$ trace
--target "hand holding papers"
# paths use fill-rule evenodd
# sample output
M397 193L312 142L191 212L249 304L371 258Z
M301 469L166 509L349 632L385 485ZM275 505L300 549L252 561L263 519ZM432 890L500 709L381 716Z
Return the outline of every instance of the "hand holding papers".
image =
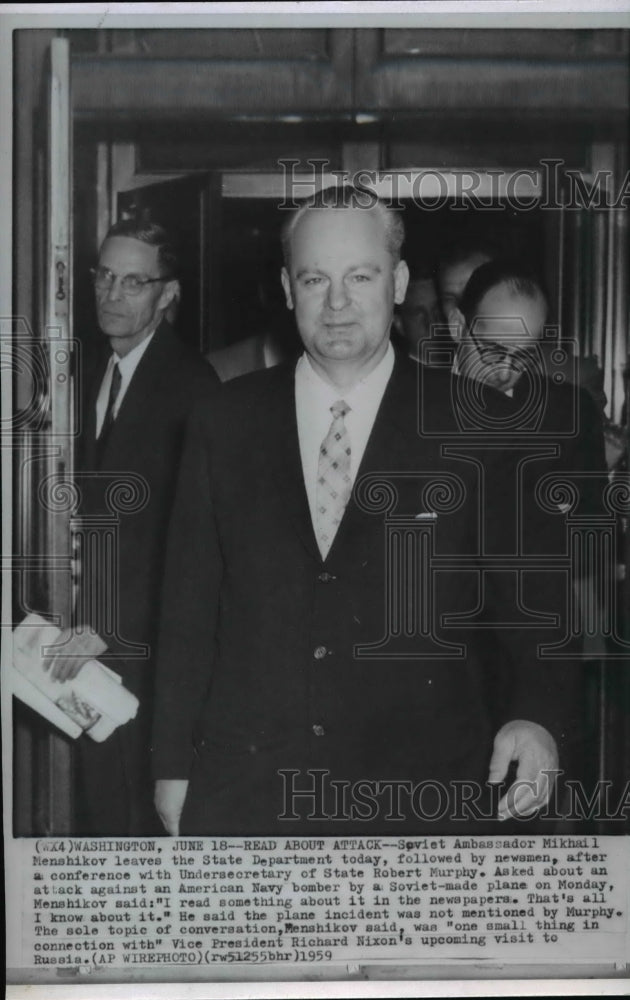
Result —
M64 655L76 656L79 669L74 677L64 670L64 679L56 679L47 667L50 662L50 646L58 645L63 633L38 615L29 615L13 632L13 663L10 669L12 690L17 697L73 738L85 732L95 741L102 742L120 725L135 717L138 707L138 699L123 687L119 676L94 659L82 659L81 654L86 652L89 647L84 638L71 639L64 651ZM102 652L105 647L101 640L97 638Z
M86 627L85 630L79 630L67 629L60 633L53 649L47 651L43 665L45 670L50 670L51 678L62 681L76 677L83 665L106 651L107 646L100 636Z

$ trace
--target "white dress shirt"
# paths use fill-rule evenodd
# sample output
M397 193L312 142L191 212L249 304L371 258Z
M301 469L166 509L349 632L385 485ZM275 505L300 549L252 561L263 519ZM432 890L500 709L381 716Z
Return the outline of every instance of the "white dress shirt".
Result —
M303 474L313 526L316 525L316 487L320 447L330 428L333 418L330 408L336 401L343 400L351 407L344 421L349 436L351 452L350 475L353 485L355 480L377 413L394 366L395 354L390 342L384 356L374 370L349 389L341 390L327 383L315 370L306 354L302 355L297 364L295 376L295 391L297 426Z
M116 418L121 405L134 373L155 333L146 338L123 357L119 357L115 352L111 354L99 391L96 403L96 436L100 436L108 404L114 365L118 363L121 379L120 390L113 411L114 418Z

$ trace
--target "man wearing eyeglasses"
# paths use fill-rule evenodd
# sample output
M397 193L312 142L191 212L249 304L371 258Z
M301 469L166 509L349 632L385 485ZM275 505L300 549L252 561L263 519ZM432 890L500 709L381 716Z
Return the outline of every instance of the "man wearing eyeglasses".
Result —
M495 261L480 265L472 274L452 315L457 325L458 343L455 371L504 394L512 399L514 416L510 426L521 446L543 442L547 447L547 456L523 462L524 484L529 480L532 491L545 473L563 474L576 482L581 514L601 511L601 478L606 470L601 419L591 395L568 377L566 352L555 344L547 345L543 341L548 312L547 295L539 275L518 261ZM539 545L534 535L533 518L531 544Z
M522 551L526 554L562 558L567 550L567 517L585 516L593 527L599 515L605 514L602 497L607 480L602 421L590 392L570 380L570 360L562 346L543 344L548 311L547 295L539 275L517 261L493 261L482 264L472 274L453 313L460 334L455 370L511 398L513 408L508 433L514 432L513 451L520 465L520 526ZM571 651L581 659L597 658L606 652L596 622L598 602L590 573L578 565L573 566L573 593L588 629L583 647L578 639ZM553 585L554 572L537 576L535 593L523 595L526 603L544 610L553 606L544 589Z
M457 369L468 376L512 396L517 383L523 374L537 374L536 365L540 351L536 348L542 337L547 315L547 299L537 278L519 266L495 261L483 264L474 271L461 296L459 306L453 308L451 315L457 325L459 340Z
M514 416L511 426L521 445L545 443L548 455L523 462L523 483L526 488L529 480L532 501L540 514L540 504L534 499L537 485L546 473L562 475L575 483L579 513L594 514L602 511L601 491L606 475L606 467L601 417L590 393L569 378L567 352L556 344L546 345L543 340L548 312L547 295L542 281L536 273L517 261L489 261L474 271L462 294L459 306L452 314L457 323L459 344L455 370L512 398ZM539 522L530 518L530 541L537 552L543 551Z
M542 281L536 273L517 261L494 261L483 263L473 272L452 315L457 327L458 347L455 370L514 399L514 411L522 414L523 422L515 424L514 430L556 436L560 445L566 468L575 472L589 468L593 471L605 468L600 417L590 395L569 377L566 352L560 345L543 343L548 313L548 298Z
M123 684L139 698L137 718L117 729L102 745L82 736L78 743L77 831L95 834L146 835L162 831L152 803L152 784L149 777L150 723L153 695L153 661L161 584L164 541L175 486L185 422L194 401L211 393L217 380L210 366L181 343L165 317L179 296L176 255L167 233L159 225L123 220L109 230L92 273L98 323L104 339L93 377L84 377L82 433L77 465L82 517L77 539L80 570L74 629L65 634L66 643L48 663L52 676L61 680L75 675L90 656L96 656L122 677ZM87 534L98 533L99 517L105 530L116 519L119 546L108 567L102 552L97 560ZM113 514L112 497L116 490L122 502Z

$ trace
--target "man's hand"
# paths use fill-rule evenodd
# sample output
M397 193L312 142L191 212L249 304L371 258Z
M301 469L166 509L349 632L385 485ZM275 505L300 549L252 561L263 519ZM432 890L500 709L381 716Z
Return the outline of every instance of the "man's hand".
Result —
M97 657L107 649L107 645L96 632L84 625L74 629L66 629L62 631L54 647L50 649L44 660L44 670L50 670L52 679L62 681L76 677L83 665L88 661Z
M158 779L155 784L154 803L161 821L168 834L172 836L178 836L180 819L187 793L189 783L187 779Z
M536 723L517 719L504 725L495 736L493 754L490 762L488 782L495 784L502 783L512 760L518 762L516 781L498 804L498 819L503 820L510 818L524 818L532 815L544 806L549 799L555 778L554 774L542 773L557 770L559 761L555 741L546 729Z

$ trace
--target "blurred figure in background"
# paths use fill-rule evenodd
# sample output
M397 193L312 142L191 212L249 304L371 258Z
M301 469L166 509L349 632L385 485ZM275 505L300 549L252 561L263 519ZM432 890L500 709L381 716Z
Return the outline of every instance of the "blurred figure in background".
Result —
M221 381L225 382L244 374L273 367L285 361L296 359L300 351L300 342L293 322L286 319L286 310L279 312L270 299L263 278L257 281L256 296L259 306L256 326L261 332L237 341L224 347L211 350L205 355L205 359L211 364Z
M468 377L499 390L512 399L517 410L533 400L536 407L536 423L532 425L532 434L544 432L556 437L561 446L564 467L569 471L588 470L599 473L606 469L601 417L592 396L566 376L566 359L558 352L551 352L551 363L558 367L550 376L541 346L549 309L547 292L538 274L517 261L493 261L481 265L472 275L452 315L455 320L458 341L457 370ZM581 483L582 494L588 495L588 485Z
M445 328L442 319L433 271L426 267L414 267L413 261L410 267L410 279L404 302L395 313L394 327L411 359L431 364L428 344L440 342L452 346L454 342Z
M500 256L499 248L489 242L485 242L477 238L462 237L446 248L439 261L437 272L437 284L439 296L439 302L443 318L449 325L457 322L452 313L460 306L461 297L472 274L480 266Z

